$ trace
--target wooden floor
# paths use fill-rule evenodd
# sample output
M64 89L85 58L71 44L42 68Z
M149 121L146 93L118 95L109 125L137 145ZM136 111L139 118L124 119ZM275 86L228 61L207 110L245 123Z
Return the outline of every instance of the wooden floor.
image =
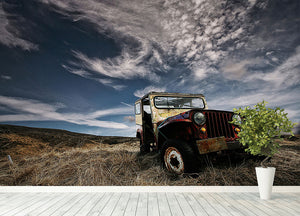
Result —
M198 193L146 192L136 192L130 193L124 192L118 193L114 192L100 193L84 192L76 193L72 192L58 193L54 193L50 192L46 193L26 193L0 193L0 215L8 216L11 215L36 215L40 216L57 215L79 215L132 216L136 215L141 216L151 215L156 216L173 216L214 215L234 215L238 216L243 215L261 216L268 215L274 216L281 215L283 216L292 215L300 216L300 193L273 193L271 200L266 201L260 200L258 193L243 193L239 192L213 193L206 192L202 193Z

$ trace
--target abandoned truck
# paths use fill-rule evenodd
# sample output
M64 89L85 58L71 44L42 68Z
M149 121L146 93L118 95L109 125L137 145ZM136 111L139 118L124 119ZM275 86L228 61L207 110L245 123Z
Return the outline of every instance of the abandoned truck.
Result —
M142 155L151 151L156 151L161 153L161 157L166 168L171 172L178 174L193 171L197 162L200 159L201 155L226 150L232 150L241 148L240 144L237 140L240 129L237 125L229 123L234 118L240 119L240 117L232 112L216 110L209 110L205 98L202 94L163 93L155 92L150 92L135 102L135 116L137 128L136 136L140 139L140 151Z

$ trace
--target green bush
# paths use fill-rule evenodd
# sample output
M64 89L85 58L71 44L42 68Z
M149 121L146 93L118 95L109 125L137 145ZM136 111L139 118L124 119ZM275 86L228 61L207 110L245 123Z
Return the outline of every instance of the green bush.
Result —
M243 109L241 108L237 109L233 109L233 113L240 115L241 119L236 118L235 117L231 123L239 126L241 130L238 135L239 137L239 141L242 145L246 147L245 151L249 152L253 155L257 155L266 156L266 159L261 162L262 166L265 167L263 163L268 158L273 156L278 151L279 147L279 143L275 142L275 138L280 138L281 133L285 132L289 133L293 135L292 129L294 125L288 118L286 113L284 113L284 109L277 107L274 109L266 108L266 103L268 102L263 101L263 102L256 104L253 109L248 106Z

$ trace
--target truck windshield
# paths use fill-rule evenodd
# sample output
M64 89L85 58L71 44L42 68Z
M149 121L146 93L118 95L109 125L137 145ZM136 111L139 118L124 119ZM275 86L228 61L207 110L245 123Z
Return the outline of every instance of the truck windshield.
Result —
M202 98L190 97L172 97L166 96L160 97L162 96L158 97L155 97L154 100L155 106L158 108L176 109L180 109L199 108L204 108L204 104Z

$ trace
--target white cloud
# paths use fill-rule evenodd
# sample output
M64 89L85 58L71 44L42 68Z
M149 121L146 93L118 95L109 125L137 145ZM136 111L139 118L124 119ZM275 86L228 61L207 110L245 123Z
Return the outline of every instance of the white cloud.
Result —
M126 86L122 84L117 84L120 80L125 79L144 78L152 81L153 82L158 82L161 78L156 74L151 72L151 70L142 64L144 60L142 55L138 55L134 56L127 52L123 52L123 54L114 58L110 58L103 60L99 58L90 58L81 52L73 51L74 56L78 60L70 62L71 66L62 65L65 69L71 73L78 75L85 78L94 80L104 85L109 86L117 90L123 90ZM84 70L78 69L76 68L84 68ZM154 55L158 55L157 53Z
M153 91L154 92L164 92L166 91L166 87L158 87L152 86L148 86L143 89L137 90L134 92L134 96L139 97L139 98L143 96L148 93Z
M3 4L5 4L3 0L0 4L0 43L1 43L6 46L11 47L19 47L24 50L37 50L39 46L27 40L23 39L19 36L20 34L18 28L24 28L21 26L17 27L10 24L9 20L6 18L10 15L3 10Z
M124 102L120 102L120 103L129 107L132 107L133 109L133 105L131 104L129 104Z
M247 74L247 66L252 63L250 60L244 60L237 62L233 61L235 62L229 61L231 62L226 62L224 66L223 65L222 69L224 73L224 75L227 79L236 80L242 80L240 79L244 76L243 75Z
M135 56L128 53L130 52L125 52L120 56L113 58L108 58L104 60L97 58L90 58L82 53L74 51L74 56L78 59L80 63L71 63L76 66L83 66L87 69L96 74L111 78L130 79L139 77L146 78L150 79L154 81L158 81L159 77L148 70L143 66L140 65L144 59L140 54Z
M270 88L285 89L290 87L296 85L300 84L300 47L299 45L296 49L295 53L293 54L288 58L280 65L271 72L266 73L260 72L248 75L244 82L255 82L256 80L260 80L264 81L269 84L270 84Z
M115 89L116 90L121 90L125 88L126 87L125 85L121 85L115 84L115 83L112 79L102 78L97 78L91 73L81 69L77 69L72 67L67 66L63 64L62 63L62 67L66 69L69 72L76 75L89 79L96 81L106 86L109 86Z
M222 95L221 97L216 96L214 99L207 101L209 109L214 109L227 110L232 111L233 108L252 106L263 100L267 101L269 107L279 107L284 108L286 113L288 113L288 117L292 119L295 122L299 122L300 110L300 106L297 102L300 98L298 91L296 90L285 92L278 93L278 92L264 88L255 93L241 92L240 96L234 96L230 95L226 96Z
M131 114L133 111L129 107L111 108L113 109L100 110L90 113L80 114L82 113L67 113L59 112L59 109L62 107L61 104L57 104L53 105L40 102L40 101L28 99L8 97L4 96L0 96L0 104L7 107L12 110L13 110L19 114L7 115L0 115L0 122L15 121L63 121L81 125L85 125L92 126L108 128L121 129L126 129L128 126L122 123L115 122L109 121L102 121L97 119L99 117L117 115Z
M75 69L64 64L62 64L63 69L64 68L69 72L82 77L87 78L90 76L90 73L84 70L80 69Z
M117 133L117 136L130 137L135 137L136 135L136 127L134 123L130 123L132 124L125 129L115 129L113 130L104 128L94 129L88 129L82 132L89 134L97 135L101 135L105 134L107 136L116 136Z
M31 114L10 114L8 115L0 115L0 122L8 122L25 121L50 121L54 119L50 118L37 115Z
M152 69L161 68L168 69L168 63L179 59L183 59L185 64L192 70L194 64L201 64L205 60L207 68L217 64L226 57L230 49L225 52L223 44L227 42L233 42L238 38L240 42L232 45L234 49L236 46L243 47L243 41L248 39L247 32L251 26L251 23L246 22L251 8L249 5L253 5L255 1L245 2L238 4L230 4L226 10L224 10L225 3L222 1L212 0L200 1L184 1L176 0L163 2L159 0L150 1L142 0L118 0L111 3L104 1L88 0L84 1L76 0L67 0L63 2L56 0L43 0L44 4L55 5L54 10L65 15L73 20L84 20L93 23L96 29L101 33L107 34L119 43L122 48L120 55L113 58L101 59L95 57L91 57L79 52L73 53L78 60L78 67L83 65L85 69L99 75L113 79L127 79L142 78L156 82L160 81L160 74ZM80 76L81 72L74 69Z
M250 7L254 6L256 2L256 0L248 0L250 4Z
M101 117L106 116L116 115L129 114L133 113L133 109L129 107L121 107L117 108L113 108L104 110L99 110L85 115L89 118L97 118Z
M170 0L163 2L159 0L150 1L144 0L118 0L113 2L89 0L85 1L75 0L67 0L63 2L56 0L43 0L50 5L55 5L55 10L74 20L83 20L92 23L99 32L108 35L116 41L122 49L119 55L113 58L101 59L78 52L73 53L78 61L78 65L70 64L78 75L87 76L81 70L88 72L90 77L97 78L102 84L111 85L117 80L121 79L125 80L139 78L157 82L150 86L135 91L133 95L140 97L151 91L165 91L163 80L161 72L152 72L157 68L171 69L166 66L179 62L184 64L189 70L190 74L186 71L184 77L172 86L168 85L168 89L180 90L183 86L185 91L193 91L197 92L201 89L211 95L217 95L212 105L220 104L229 108L253 102L265 97L273 103L283 95L290 100L283 100L289 104L293 99L282 93L282 90L299 85L299 57L298 52L285 60L281 55L300 37L295 32L296 25L287 25L283 19L273 24L257 16L253 16L253 6L261 9L255 11L260 15L271 10L279 10L268 3L254 0L242 1L238 4L226 1L213 0L193 1ZM287 40L283 36L284 30L271 35L276 29L280 29L292 31L291 39ZM240 98L224 95L227 91L230 96L237 91L241 93ZM177 70L169 70L169 73L179 74ZM172 74L167 74L167 78L172 77ZM262 25L266 28L255 28ZM174 80L174 76L172 80L168 80L171 84Z
M11 76L5 75L1 75L1 78L5 80L11 80L13 78Z
M125 116L124 119L130 122L135 122L135 117L133 116Z
M125 85L121 85L115 84L115 82L113 80L109 79L103 79L93 78L93 80L95 80L107 86L109 86L115 89L116 90L120 91L121 90L125 88L126 87Z
M195 69L194 70L194 74L196 79L199 80L205 79L207 77L207 73L206 68L197 68Z

